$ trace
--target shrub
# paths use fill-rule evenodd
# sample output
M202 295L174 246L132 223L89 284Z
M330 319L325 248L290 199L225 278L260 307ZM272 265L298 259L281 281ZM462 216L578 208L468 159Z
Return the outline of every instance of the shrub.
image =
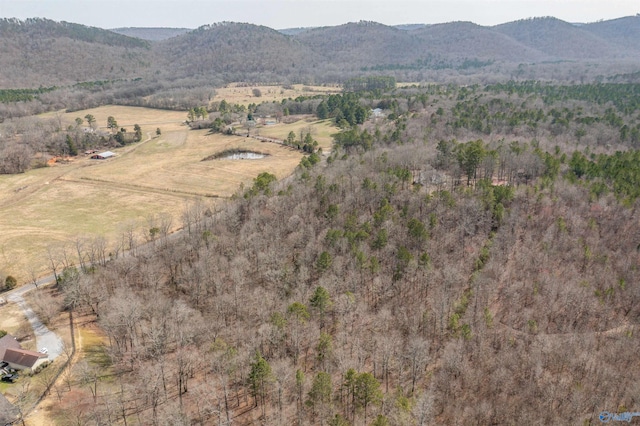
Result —
M17 282L16 278L10 275L6 277L5 282L5 288L8 290L10 290L16 287L17 286Z

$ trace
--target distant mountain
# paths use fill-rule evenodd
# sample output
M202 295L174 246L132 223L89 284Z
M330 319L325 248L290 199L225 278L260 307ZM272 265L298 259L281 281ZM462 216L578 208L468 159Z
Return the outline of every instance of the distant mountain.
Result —
M348 68L374 65L384 63L409 63L420 57L416 53L421 47L418 40L413 37L406 31L373 22L362 21L357 23L350 23L338 26L318 28L300 33L294 38L302 44L309 47L314 53L320 56L326 61L332 62Z
M184 34L193 30L186 28L174 28L152 27L147 28L133 27L127 27L125 28L119 28L111 29L112 32L123 35L149 41L159 41L164 40Z
M279 29L278 31L286 35L293 35L291 36L297 35L303 32L317 28L319 27L298 27L294 28ZM417 29L422 28L426 26L425 24L403 24L399 25L393 25L392 27L402 30L406 30L408 31Z
M163 66L175 73L186 76L191 75L224 74L229 75L262 73L266 80L279 76L296 76L302 68L308 70L318 65L320 59L314 56L310 50L289 36L267 27L243 23L222 23L200 27L193 31L158 43L154 50L159 57Z
M149 67L149 42L118 34L102 29L64 22L59 22L36 18L23 21L12 19L4 19L0 20L0 83L1 88L47 86L97 80L127 78L137 74Z
M605 21L601 21L583 25L581 28L611 43L614 43L626 49L631 48L640 51L640 15L621 18Z
M70 23L39 19L0 19L0 88L13 88L64 85L88 81L128 79L153 76L152 80L192 78L208 81L236 81L241 80L267 82L298 81L337 82L367 72L384 72L403 78L421 78L423 70L483 70L497 62L512 67L525 63L530 65L566 61L605 64L598 72L605 72L609 63L640 63L640 16L577 26L554 18L537 18L512 22L492 27L485 27L469 22L453 22L444 24L391 26L365 21L330 27L310 28L293 28L277 31L267 27L243 23L222 23L204 26L192 31L182 28L122 28L111 31ZM631 65L619 73L634 73Z
M546 59L546 55L535 49L524 45L513 38L489 28L480 26L470 22L453 22L443 24L429 25L411 32L419 41L425 52L429 52L452 59L469 58L488 60L516 62L533 62Z
M0 36L5 37L10 37L13 35L27 35L31 37L62 37L84 42L131 48L149 48L148 43L142 40L117 34L107 30L73 23L64 22L58 22L46 19L38 18L31 18L23 21L15 19L0 19Z
M606 60L626 58L628 54L622 46L613 44L584 29L555 18L546 17L521 20L500 25L493 27L494 30L510 37L526 46L539 51L557 60Z

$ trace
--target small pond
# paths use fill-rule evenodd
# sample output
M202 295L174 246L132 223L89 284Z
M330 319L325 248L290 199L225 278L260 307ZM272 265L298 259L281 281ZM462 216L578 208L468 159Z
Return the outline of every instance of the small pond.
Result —
M252 160L265 158L268 156L265 154L254 152L236 152L238 153L234 153L228 154L220 158L225 159L238 160L245 159Z
M266 158L269 154L251 151L234 149L229 149L204 158L202 161L206 161L219 159L236 160L254 160Z

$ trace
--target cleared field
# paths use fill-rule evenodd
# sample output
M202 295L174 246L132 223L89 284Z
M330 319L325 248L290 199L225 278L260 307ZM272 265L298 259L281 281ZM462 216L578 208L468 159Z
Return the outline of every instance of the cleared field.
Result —
M318 143L325 153L330 151L332 143L332 139L331 135L339 131L332 120L328 120L318 121L310 117L308 120L302 120L289 124L280 123L266 126L256 129L257 133L261 136L271 137L285 140L292 130L296 135L299 140L301 131L305 136L308 131Z
M178 196L226 197L232 195L237 189L240 183L250 183L260 172L267 171L281 178L291 173L302 157L299 152L271 143L260 142L252 138L211 134L204 130L180 133L173 133L147 142L135 149L122 155L118 158L101 162L94 162L92 167L80 168L64 177L65 181L70 181L98 185L108 183L122 190L130 189L139 192L172 193ZM200 161L207 157L228 149L239 149L264 153L270 156L259 160L221 160Z
M68 113L54 112L44 114L40 117L46 117L60 119L65 126L71 125L75 125L75 119L80 118L84 120L82 126L86 127L87 123L84 117L88 114L94 115L96 121L94 126L101 129L107 129L107 119L110 115L115 118L119 126L125 128L131 132L135 124L140 125L145 136L149 131L155 133L157 128L161 128L162 132L179 130L187 127L183 124L187 117L187 113L183 111L172 111L147 108L110 105L102 107Z
M311 96L321 94L328 94L341 93L343 88L335 86L308 86L299 84L286 87L280 86L250 86L246 87L237 83L233 83L221 88L216 88L216 95L213 100L218 102L224 100L230 103L241 104L246 106L252 103L258 104L262 102L281 101L282 99L293 98L300 96ZM261 96L257 97L252 94L254 89L260 90Z
M140 108L111 106L66 114L58 114L56 118L72 123L75 118L91 114L106 124L106 117L113 115L122 127L135 123L141 126L145 135L143 142L113 150L118 156L107 160L92 160L81 156L70 163L30 171L20 175L0 175L0 221L2 228L0 235L0 272L15 276L21 283L30 278L32 272L41 275L48 274L48 250L59 254L63 245L73 254L73 243L78 237L91 238L102 236L112 243L120 237L126 227L136 224L140 241L149 227L148 216L155 214L171 214L174 229L180 225L180 217L186 206L198 199L214 204L236 192L241 183L248 187L260 172L271 172L281 179L290 174L299 163L303 154L290 148L245 137L210 134L206 130L192 131L182 124L186 113ZM303 122L271 126L260 131L283 139L292 130L299 133L299 129L310 127L313 135L324 149L329 149L332 130L328 122L312 123ZM255 160L200 160L228 149L239 149L269 154L266 158ZM154 134L157 126L163 130L159 137Z

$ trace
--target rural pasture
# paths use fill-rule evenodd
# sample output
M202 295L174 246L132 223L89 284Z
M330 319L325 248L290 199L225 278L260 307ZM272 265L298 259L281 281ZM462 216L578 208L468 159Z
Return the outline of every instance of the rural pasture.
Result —
M332 120L326 120L318 121L312 115L290 124L279 123L274 125L269 125L255 129L251 134L258 134L261 136L284 140L292 130L299 140L302 131L303 137L309 132L322 149L324 153L328 153L331 149L332 139L331 135L338 131Z
M245 105L246 106L252 103L258 104L263 102L280 101L290 98L294 99L299 96L328 95L342 92L342 88L338 86L310 86L299 84L288 86L247 86L242 83L233 83L221 88L216 88L216 94L212 101L217 102L224 100L230 103ZM257 97L252 94L254 89L260 90L261 96Z
M110 247L132 225L138 230L138 240L143 241L150 227L150 217L162 214L171 216L174 231L180 226L180 218L185 207L199 199L212 206L235 193L241 184L249 187L260 172L273 173L280 179L289 175L299 163L302 153L288 147L251 138L210 133L206 130L191 130L183 124L187 113L128 107L109 106L56 116L65 123L72 123L75 118L93 114L99 127L106 124L107 116L114 116L121 127L141 126L144 141L113 150L118 156L107 160L91 160L82 154L66 164L31 170L24 174L0 176L0 222L4 225L0 237L0 271L23 282L35 275L41 276L48 273L48 252L60 253L61 247L67 245L69 253L74 253L73 244L77 238L105 237ZM332 128L328 122L311 123L303 121L297 123L271 125L267 132L274 137L285 137L292 130L297 133L301 127L309 128L324 150L330 148ZM201 160L231 148L268 154L266 158L255 160ZM159 137L154 133L157 127L163 131Z

